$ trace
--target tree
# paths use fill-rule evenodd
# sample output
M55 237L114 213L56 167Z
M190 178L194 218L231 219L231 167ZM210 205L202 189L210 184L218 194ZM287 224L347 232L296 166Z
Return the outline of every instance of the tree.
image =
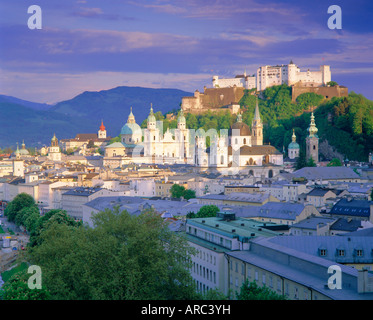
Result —
M334 81L329 81L327 84L328 86L333 87L338 85L338 83Z
M242 285L239 293L236 292L237 299L240 300L286 300L286 297L284 295L280 295L266 287L267 286L259 287L256 282L256 281L249 282L247 278L244 283Z
M197 213L196 217L198 218L211 217L216 217L216 214L221 210L215 205L205 205L200 208L200 209Z
M17 216L23 208L35 206L35 201L32 196L29 195L25 193L20 193L9 203L4 212L4 215L7 216L9 221L14 222L15 222ZM20 218L17 219L20 220Z
M327 165L328 167L337 166L342 166L342 161L341 163L340 159L336 158L333 158Z
M297 158L295 169L297 170L302 169L302 168L307 166L307 163L305 154L303 150L304 149L300 149L300 151L298 159Z
M311 157L310 157L307 162L307 165L305 166L310 167L316 167L316 164L313 158Z
M196 193L195 191L190 189L186 189L183 196L184 198L184 199L188 200L194 198L196 198Z
M190 255L195 254L195 250L189 246L186 239L170 230L161 217L151 210L142 213L138 216L132 216L126 211L120 211L118 206L111 210L107 209L94 215L92 219L94 227L82 226L74 227L54 222L39 234L42 239L39 244L29 250L31 263L41 266L43 273L43 284L51 294L53 299L103 299L107 300L138 299L148 300L157 299L195 299L199 297L195 291L195 287L189 272L191 265Z
M32 274L28 274L26 270L21 270L23 271L18 272L12 276L9 280L5 282L4 286L0 290L0 299L7 300L50 300L51 296L48 290L43 287L40 289L30 289L28 286L28 280L31 275Z
M74 219L67 215L66 211L58 209L53 209L44 214L45 215L40 217L35 221L34 221L30 230L30 236L28 246L33 247L41 244L43 240L41 233L49 228L53 223L64 224L73 227L77 227L81 225L81 222L76 222Z
M170 190L171 194L173 198L180 198L184 196L185 188L184 186L181 186L177 184L173 184Z

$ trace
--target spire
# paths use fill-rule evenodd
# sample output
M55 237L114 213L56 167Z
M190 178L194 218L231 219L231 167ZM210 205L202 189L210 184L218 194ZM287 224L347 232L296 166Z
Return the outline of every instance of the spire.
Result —
M236 122L239 122L237 123L242 122L242 114L239 112L237 116L237 118Z
M22 145L22 149L25 149L25 144L23 139Z
M256 105L254 115L254 119L252 120L260 121L260 116L258 104L258 97L256 97Z
M157 121L155 119L155 118L153 110L152 104L151 102L150 112L148 117L148 121L153 122Z
M100 131L105 131L106 128L105 127L103 123L103 119L101 122Z
M179 124L180 123L185 123L186 121L182 107L181 109L177 120Z
M127 123L136 123L135 118L132 111L132 105L130 108L130 113L128 117Z
M316 135L318 131L318 130L315 123L315 118L313 113L312 111L311 116L310 127L307 129L309 133L309 137L318 136Z
M293 128L292 142L296 142L296 136Z

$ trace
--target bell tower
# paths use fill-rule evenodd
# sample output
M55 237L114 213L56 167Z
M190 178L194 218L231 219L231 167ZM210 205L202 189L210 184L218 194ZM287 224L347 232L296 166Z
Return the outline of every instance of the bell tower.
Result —
M253 146L262 145L263 145L263 125L261 121L258 104L258 98L256 98L256 104L253 121L252 122L252 140L251 138L252 144Z
M312 111L311 116L311 118L310 125L308 129L309 134L306 139L306 160L308 161L309 158L312 158L316 164L318 163L319 159L319 152L318 148L319 143L319 139L317 135L318 130L315 123L315 118Z

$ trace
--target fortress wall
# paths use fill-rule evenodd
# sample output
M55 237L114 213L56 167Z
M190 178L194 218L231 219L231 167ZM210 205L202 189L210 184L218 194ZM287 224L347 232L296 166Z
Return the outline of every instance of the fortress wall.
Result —
M313 92L320 95L324 96L326 99L330 99L333 97L347 97L348 95L348 88L343 86L325 87L313 87L299 86L296 85L292 86L292 101L295 102L297 97L302 94L308 92Z

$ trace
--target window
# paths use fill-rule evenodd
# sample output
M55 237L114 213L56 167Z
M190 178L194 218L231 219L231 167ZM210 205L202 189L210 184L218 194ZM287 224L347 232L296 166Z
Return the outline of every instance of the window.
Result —
M355 255L358 257L362 257L363 255L363 250L361 249L355 249Z
M319 255L322 256L326 256L326 249L319 249Z
M266 282L266 277L264 273L262 276L262 283L265 284Z
M337 252L338 256L342 257L345 256L345 250L343 249L338 249Z
M259 271L255 270L255 280L258 280L258 272Z

